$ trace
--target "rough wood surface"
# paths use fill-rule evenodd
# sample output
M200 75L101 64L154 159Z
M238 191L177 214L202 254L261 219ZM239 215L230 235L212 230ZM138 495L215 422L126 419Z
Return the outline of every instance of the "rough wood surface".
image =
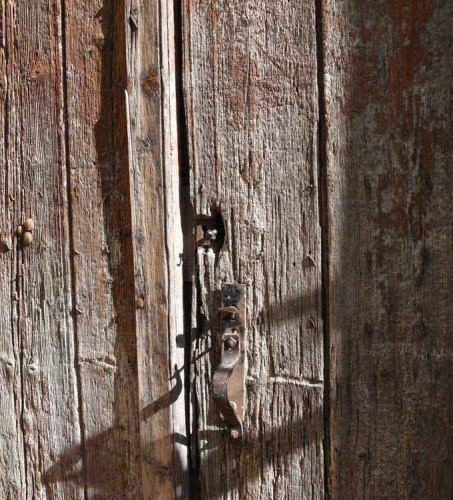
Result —
M347 0L274 1L148 0L0 0L0 406L0 499L139 498L323 498L326 480L331 498L453 498L453 336L453 274L453 178L452 174L453 2L446 0L395 2ZM244 283L247 287L248 361L245 442L241 455L234 451L213 404L210 384L220 356L218 309L224 282ZM220 223L218 240L208 249L194 245L198 216L215 216ZM35 221L32 245L24 247L13 232L29 216ZM183 111L178 106L180 47L182 51ZM321 296L326 298L324 326Z
M12 242L12 251L1 254L0 319L0 374L1 396L0 441L0 498L77 498L78 484L64 482L46 484L46 475L70 443L80 443L77 384L72 310L66 162L64 108L62 81L63 64L60 2L19 2L1 1L2 26L1 45L2 82L1 87L2 113L2 148L0 221L2 237ZM15 227L28 217L34 218L33 244L23 249L14 234Z
M185 0L184 5L184 86L189 147L192 204L195 215L222 215L226 239L220 252L198 248L193 302L192 375L192 467L199 477L200 494L204 498L320 498L323 494L323 328L320 309L321 263L317 162L318 114L315 14L314 2L273 2L269 1L219 2ZM247 409L245 421L246 444L240 458L235 455L214 408L211 393L212 375L219 362L218 311L222 282L236 282L247 284L248 346Z
M138 372L139 378L143 491L143 497L157 499L188 497L187 470L188 454L185 413L185 393L184 344L183 316L182 255L183 251L181 221L179 202L179 169L176 100L174 23L173 0L148 1L132 2L128 5L127 53L129 70L128 94L129 110L131 183L133 207L135 285L136 297L144 302L137 308Z
M451 29L453 6L451 1L392 2L323 0L323 7L326 114L329 236L329 297L328 326L330 337L330 493L332 498L451 498L453 494L453 337L451 333L453 322L453 219L450 214L453 203L452 147L453 33Z
M73 1L2 2L2 178L1 228L3 237L13 241L13 251L2 254L1 323L2 389L0 497L5 498L138 498L141 494L138 396L130 198L124 92L126 86L125 19L124 12L116 2ZM32 246L22 250L13 236L14 227L28 216L36 220Z
M65 2L65 74L68 133L68 154L70 200L73 246L73 286L78 353L79 407L83 438L81 443L82 455L82 483L87 497L137 498L141 492L137 369L136 356L134 275L132 253L132 234L127 146L126 107L124 92L126 87L125 6L123 2L74 0ZM68 451L61 459L64 465L70 455Z

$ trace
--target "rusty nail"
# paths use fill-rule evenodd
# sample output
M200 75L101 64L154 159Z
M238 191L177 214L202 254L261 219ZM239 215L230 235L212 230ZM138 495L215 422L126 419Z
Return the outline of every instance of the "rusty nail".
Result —
M224 306L219 308L219 312L222 313L235 315L235 314L239 313L239 309L237 307L233 306Z
M33 241L33 237L31 233L29 232L25 232L22 238L22 243L24 247L25 247L29 246L32 242Z
M135 307L138 309L143 309L145 304L144 303L144 299L140 297L137 297L135 300Z
M27 218L24 222L22 226L25 231L28 232L32 232L34 228L34 223L33 219L29 218Z

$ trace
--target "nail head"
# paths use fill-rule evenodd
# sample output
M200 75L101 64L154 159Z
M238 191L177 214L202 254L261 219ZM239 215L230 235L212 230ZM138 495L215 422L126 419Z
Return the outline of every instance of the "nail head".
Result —
M238 439L240 436L240 434L238 430L236 429L232 429L230 433L231 437L231 438L236 439Z
M25 247L29 246L32 242L33 241L33 237L31 233L29 232L25 232L22 239L23 246Z
M23 225L23 229L28 232L32 232L34 228L34 223L33 219L29 218L28 218L24 221Z

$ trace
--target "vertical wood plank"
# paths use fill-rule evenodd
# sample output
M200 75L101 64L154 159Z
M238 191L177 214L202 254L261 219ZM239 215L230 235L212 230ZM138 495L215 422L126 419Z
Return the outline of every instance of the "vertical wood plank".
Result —
M134 287L127 144L126 110L123 93L126 87L125 18L125 5L121 2L106 2L90 6L89 13L82 2L73 6L73 16L68 14L68 20L73 22L67 33L74 36L73 62L68 55L68 65L74 62L72 86L68 87L68 103L75 103L71 122L86 121L87 128L77 128L71 136L74 151L72 190L73 195L74 245L79 248L76 260L76 290L78 303L82 312L78 317L78 336L80 340L80 363L85 429L86 487L91 494L122 495L127 498L136 498L141 492L138 405L138 392L134 306ZM85 151L79 147L80 142L86 145Z
M1 39L0 60L2 76L0 126L1 139L0 146L0 218L1 222L0 249L0 326L0 386L2 390L0 401L0 467L6 472L0 475L0 497L19 497L25 492L25 469L23 436L20 415L23 400L21 387L20 366L20 350L17 323L17 304L11 300L17 293L17 253L13 245L15 240L13 235L17 221L15 195L19 193L17 178L20 173L15 162L12 166L11 157L16 154L9 146L10 140L15 146L14 132L19 126L15 109L17 105L17 89L13 88L14 69L14 60L11 56L11 46L14 34L11 23L13 14L11 6L1 1Z
M140 403L143 498L186 498L188 494L187 462L188 458L185 413L185 391L182 266L183 246L179 199L180 193L176 99L174 1L170 0L147 0L142 2L131 1L128 7L127 53L129 72L128 92L130 133L130 171L133 206L134 259L135 271L135 292L139 306L136 313L139 363Z
M452 257L453 233L452 118L451 101L453 74L452 2L437 1L407 2L349 1L323 0L327 140L326 145L329 233L329 276L330 388L330 493L333 498L450 498L453 494L452 470L453 462L453 395L452 391L453 363Z
M68 443L81 443L77 402L78 397L74 361L74 326L71 314L72 309L65 151L65 135L63 87L62 19L60 2L54 1L18 2L4 1L1 5L2 11L2 124L2 187L1 212L2 236L13 243L11 252L2 254L0 298L1 318L0 322L2 403L0 463L0 497L5 498L79 498L78 485L73 482L46 482L47 474ZM13 235L15 227L29 217L34 219L33 243L25 249ZM55 476L62 477L64 471L59 467L53 471Z
M192 205L196 215L221 216L224 222L225 240L222 249L198 249L194 294L192 354L193 416L192 465L198 471L202 498L320 498L323 494L323 329L320 304L321 272L320 223L318 209L318 110L315 2L235 2L185 1L184 5L184 86L189 144ZM245 421L246 444L240 456L235 455L213 405L211 394L212 375L219 361L218 311L221 286L225 281L247 284L248 346L247 409Z
M83 435L81 446L83 461L79 464L73 460L73 449L68 448L59 461L68 469L66 480L71 481L73 467L81 467L81 485L87 498L139 498L141 493L140 456L134 290L131 214L127 149L127 128L124 92L126 88L125 3L111 0L99 0L87 3L83 0L67 0L65 4L66 102L67 107L69 183L73 247L73 291L75 298L75 309L80 416Z

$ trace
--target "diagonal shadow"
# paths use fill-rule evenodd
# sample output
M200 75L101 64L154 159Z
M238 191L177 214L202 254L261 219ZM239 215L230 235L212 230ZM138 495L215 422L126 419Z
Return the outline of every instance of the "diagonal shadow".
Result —
M241 484L241 478L246 477L249 482L259 480L267 466L279 462L284 467L290 457L311 445L313 441L322 439L322 430L323 410L322 403L317 407L312 404L303 409L303 416L293 417L289 408L287 418L277 426L269 429L259 419L255 419L254 427L245 430L245 440L242 452L238 458L242 472L228 473L228 482L224 481L213 482L211 478L203 478L200 484L209 484L209 492L203 491L193 494L192 498L223 498L229 491L238 490L246 494L247 484ZM124 429L120 424L85 440L85 455L96 457L95 474L89 474L86 480L86 486L95 493L95 499L118 498L119 490L114 488L117 470L115 464L122 460L121 442L124 438ZM222 468L226 464L227 455L235 453L231 446L227 431L213 422L213 428L197 430L197 452L201 467L190 472L202 476L214 467ZM76 445L61 454L55 464L46 471L43 478L45 484L49 492L52 484L61 481L69 481L82 487L81 470L82 466L80 445ZM174 371L170 379L175 381L173 388L141 410L140 419L152 425L153 417L173 404L184 393L181 372L187 368L174 366ZM152 442L141 452L147 457L149 449L173 447L175 443L189 446L188 437L174 432ZM203 358L212 354L212 348L191 359L191 365ZM279 316L282 307L275 307L272 319L274 323ZM294 309L301 300L290 300L288 307ZM182 478L175 478L175 492L182 484ZM300 387L295 387L294 399L300 397ZM287 390L292 391L291 387L287 385Z
M260 478L264 467L272 463L279 462L284 465L290 455L297 454L299 450L308 447L313 436L309 430L310 422L322 418L322 408L318 407L306 422L301 418L285 422L265 433L260 429L246 437L240 459L241 467L247 469L247 480L252 481ZM109 484L117 472L112 465L115 456L120 453L117 442L122 430L116 426L86 440L85 444L86 450L97 455L97 472L86 485L95 492L93 498L98 499L122 498L120 492L111 490ZM47 487L61 481L72 482L82 487L80 446L76 445L62 453L55 464L44 473L43 480ZM218 430L207 430L199 431L200 450L205 460L215 464L225 462L225 453L235 453L229 444L226 431L219 428ZM210 481L209 499L223 498L233 488L243 489L248 485L240 484L240 475L237 471L235 476L229 478L229 483L222 481ZM148 419L172 403L175 393L170 392L147 407L142 412L142 419ZM177 443L188 446L188 438L176 432L149 443L149 447L170 447ZM178 477L175 486L175 492L179 489L180 482ZM201 498L208 498L207 492L201 492ZM219 441L219 435L226 438ZM291 437L290 443L287 436Z

